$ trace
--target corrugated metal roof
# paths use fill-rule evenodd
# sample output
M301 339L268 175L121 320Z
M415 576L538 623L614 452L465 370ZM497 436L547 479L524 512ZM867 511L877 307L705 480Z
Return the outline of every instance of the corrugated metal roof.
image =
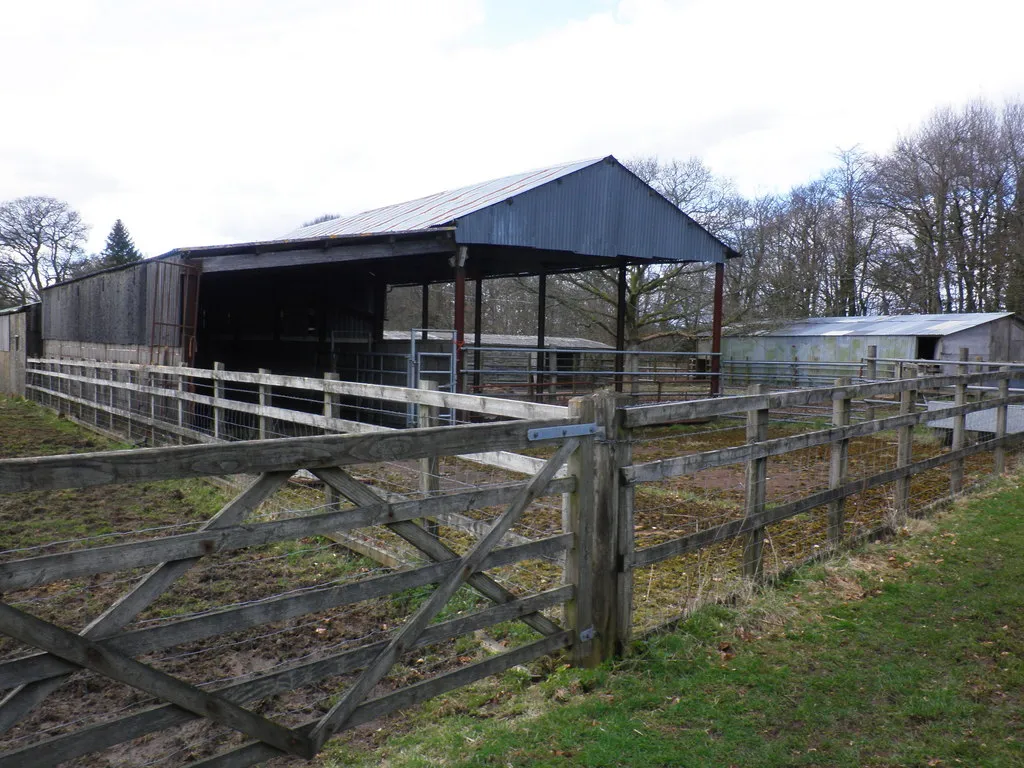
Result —
M14 314L26 311L31 307L41 303L39 302L30 302L28 303L6 308L0 309L0 315Z
M995 313L927 314L892 316L812 318L777 327L773 329L734 335L778 336L945 336L1012 315L1012 311Z
M481 346L536 348L538 339L537 335L498 334L482 333L481 338ZM545 349L576 349L613 350L614 348L607 344L589 339L576 337L545 336ZM410 341L410 331L385 330L382 337L387 341ZM451 341L451 334L438 331L428 331L428 340L435 341ZM466 344L473 344L473 337L470 333L466 338Z
M534 170L479 183L453 190L440 192L418 199L371 210L361 213L299 228L283 236L288 239L310 238L323 236L354 235L426 229L451 223L456 219L600 162L603 158L593 158Z

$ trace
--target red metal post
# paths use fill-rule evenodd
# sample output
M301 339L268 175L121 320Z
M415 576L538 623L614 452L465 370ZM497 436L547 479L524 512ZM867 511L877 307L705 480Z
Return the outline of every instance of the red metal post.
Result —
M535 379L536 385L533 398L539 401L543 400L544 377L543 372L546 368L546 354L542 351L545 346L546 324L546 294L547 276L545 272L541 271L538 276L537 334L536 370Z
M724 296L724 262L715 263L714 297L712 327L712 347L710 393L712 397L720 395L722 390L721 383L721 342Z
M474 391L480 392L482 380L480 372L481 364L481 352L479 348L482 342L482 304L483 298L482 283L482 279L478 274L475 284L475 299L474 304L475 308L474 327L474 345L476 348L474 352Z

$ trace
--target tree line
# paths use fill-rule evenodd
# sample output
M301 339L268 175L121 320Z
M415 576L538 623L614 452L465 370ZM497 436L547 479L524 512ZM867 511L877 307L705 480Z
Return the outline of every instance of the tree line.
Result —
M127 229L120 219L116 220L100 253L89 255L85 250L89 229L78 212L65 202L49 196L24 196L0 204L0 308L19 305L38 300L41 291L47 286L99 270L141 260L142 255L135 246Z

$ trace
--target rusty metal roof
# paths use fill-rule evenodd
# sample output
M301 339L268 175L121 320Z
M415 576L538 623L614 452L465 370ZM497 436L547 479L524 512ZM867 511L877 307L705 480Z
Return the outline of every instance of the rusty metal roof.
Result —
M521 193L601 162L603 158L593 158L534 170L430 195L425 197L303 227L284 235L288 239L295 239L418 230L451 224L458 218L482 209Z

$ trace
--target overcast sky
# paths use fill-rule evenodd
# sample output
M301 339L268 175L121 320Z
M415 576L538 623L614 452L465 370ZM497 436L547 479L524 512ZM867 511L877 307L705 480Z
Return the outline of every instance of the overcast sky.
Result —
M1021 57L1022 0L678 0L0 0L0 201L34 193L66 199L92 225L91 250L99 250L114 220L121 217L146 256L178 247L274 238L323 212L346 214L548 164L614 153L620 159L653 154L665 159L697 156L748 194L785 190L822 172L839 146L882 151L937 107L981 97L997 102L1024 95L1024 61Z

